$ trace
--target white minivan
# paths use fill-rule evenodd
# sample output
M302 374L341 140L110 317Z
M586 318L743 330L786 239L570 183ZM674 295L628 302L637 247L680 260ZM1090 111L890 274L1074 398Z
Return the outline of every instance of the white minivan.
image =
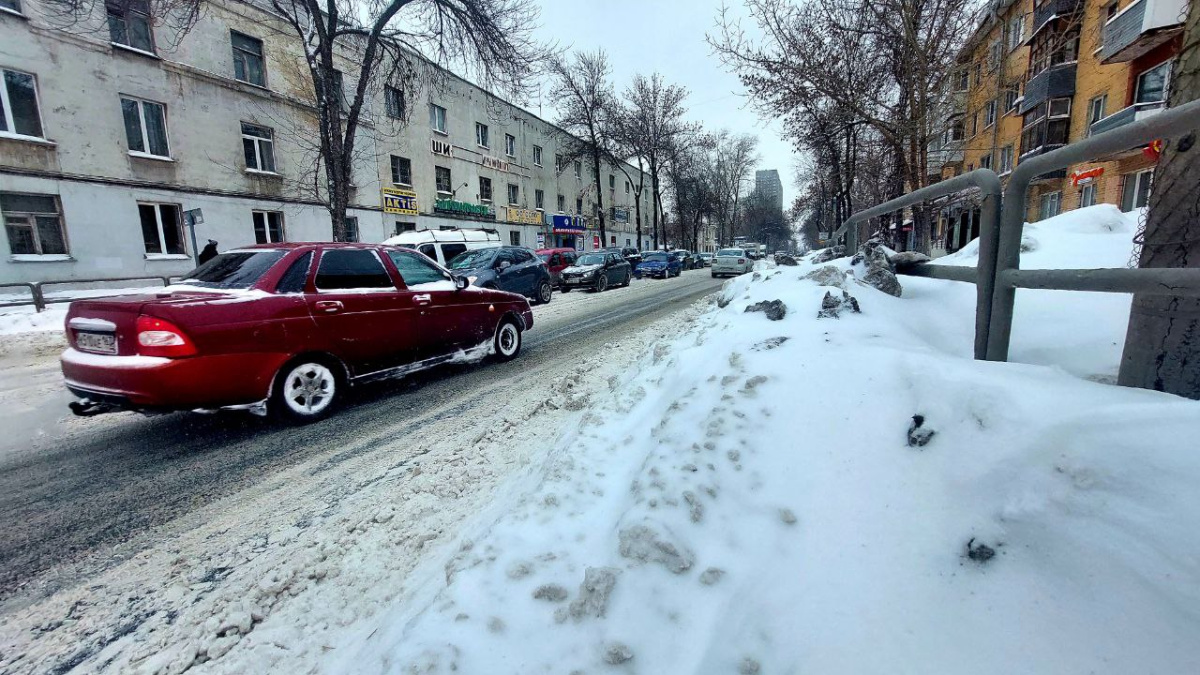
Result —
M499 247L501 243L499 232L493 229L456 229L443 230L424 230L404 232L386 240L383 244L400 246L415 249L444 266L457 255L469 250Z

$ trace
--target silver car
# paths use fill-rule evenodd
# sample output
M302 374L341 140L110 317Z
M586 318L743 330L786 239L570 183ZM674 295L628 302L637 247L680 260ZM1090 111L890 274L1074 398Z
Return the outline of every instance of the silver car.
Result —
M712 261L711 274L714 279L720 276L736 276L751 271L754 262L749 258L745 249L738 248L719 249Z

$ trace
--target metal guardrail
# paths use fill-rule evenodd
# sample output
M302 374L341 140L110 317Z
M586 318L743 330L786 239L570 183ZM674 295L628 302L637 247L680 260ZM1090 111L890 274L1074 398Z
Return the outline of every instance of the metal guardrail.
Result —
M1025 219L1028 184L1037 176L1081 162L1117 153L1172 135L1200 128L1200 101L1193 101L1019 163L1010 176L1004 194L998 246L996 250L996 280L992 306L986 359L994 361L1007 361L1010 346L1016 288L1025 288L1120 293L1140 293L1200 297L1200 269L1161 268L1074 270L1019 270L1020 245Z
M909 275L977 283L975 358L983 359L986 352L995 277L996 247L1000 218L1001 184L997 174L987 169L979 169L937 183L871 208L860 211L850 216L834 234L832 238L835 242L847 234L847 246L852 250L858 249L857 225L863 221L927 201L974 188L979 189L983 197L981 206L979 262L976 269L929 265L918 265L903 272Z
M160 281L165 286L169 286L176 277L164 276L137 276L129 277L86 279L55 280L39 282L20 282L0 283L0 288L24 288L30 292L31 297L30 301L0 302L0 307L12 307L32 304L38 313L44 311L49 304L67 303L79 298L47 298L44 289L48 286L52 286L139 281ZM120 289L113 289L116 296ZM107 289L88 289L102 291ZM88 297L107 297L102 295Z

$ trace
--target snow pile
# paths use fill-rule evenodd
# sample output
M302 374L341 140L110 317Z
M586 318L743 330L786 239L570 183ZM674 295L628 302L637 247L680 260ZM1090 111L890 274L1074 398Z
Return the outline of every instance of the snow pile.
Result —
M619 672L654 673L901 672L1044 673L1197 672L1200 664L1200 491L1200 457L1187 441L1200 426L1200 404L1153 392L1122 389L1074 377L1061 369L974 361L960 294L967 285L905 276L900 299L830 270L805 280L817 267L807 261L796 268L763 269L725 284L719 304L682 337L658 344L604 398L593 398L583 421L459 537L448 557L428 561L408 579L403 599L381 616L350 624L340 641L330 640L320 671L343 673L524 673ZM1057 338L1094 343L1106 317L1090 317L1087 323L1059 325ZM1045 264L1060 265L1051 221L1034 229ZM788 310L776 321L747 307L778 301ZM1024 354L1035 353L1030 331L1017 328L1013 345ZM1084 349L1078 365L1093 366L1105 349ZM862 272L844 258L828 263L838 271ZM828 293L841 310L820 315ZM1045 319L1036 303L1017 310Z
M63 331L67 309L66 305L50 306L46 311L36 312L34 307L27 306L0 308L0 335L13 335L21 333L53 331Z

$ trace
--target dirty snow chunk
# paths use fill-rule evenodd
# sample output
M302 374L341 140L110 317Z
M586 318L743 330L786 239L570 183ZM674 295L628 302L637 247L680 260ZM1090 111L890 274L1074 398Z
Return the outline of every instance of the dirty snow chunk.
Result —
M740 664L738 670L738 675L758 675L761 669L760 664L752 658L746 657Z
M1039 245L1038 240L1027 234L1022 234L1020 249L1022 253L1032 252L1037 250Z
M659 538L655 531L645 525L638 525L619 531L619 553L624 557L641 561L660 563L673 573L680 574L691 568L694 563L694 555L690 550Z
M797 523L797 518L793 512L790 509L784 508L779 510L780 519L786 524L791 525Z
M514 564L508 568L507 575L510 579L517 580L525 577L532 573L532 568L530 564L526 562L520 562Z
M924 427L925 417L919 414L913 416L907 435L909 447L923 447L928 444L936 432L928 427Z
M700 583L704 585L715 585L725 574L724 570L714 567L710 567L701 574L699 578Z
M966 553L967 557L974 561L981 563L985 563L995 556L995 550L991 547L982 543L976 543L976 539L973 537L966 543Z
M689 491L683 493L684 501L688 504L691 521L697 523L701 522L703 518L704 508L702 504L693 492Z
M506 626L505 622L498 617L491 617L488 622L487 626L489 631L493 633L501 633L505 630Z
M859 313L861 312L857 299L842 290L842 298L835 297L831 292L827 291L822 301L822 306L818 313L817 318L840 318L840 314L843 309L847 309L854 313Z
M785 343L790 338L786 336L780 336L767 339L754 345L752 348L755 351L767 351L778 347Z
M633 653L631 649L622 643L612 643L606 647L604 655L605 662L611 665L618 665L627 662L633 658Z
M801 278L811 280L822 286L828 286L841 287L845 279L845 273L841 269L834 265L827 265L816 269Z
M585 577L580 587L578 597L567 606L558 610L555 614L555 618L560 624L570 618L577 622L587 617L604 618L610 596L620 571L614 568L590 568L585 569Z
M896 253L890 256L889 261L896 269L903 269L913 267L917 265L931 261L930 256L919 252L911 251Z
M762 301L748 306L745 310L746 313L753 312L764 312L769 320L776 321L783 319L786 314L786 307L782 301L777 300Z
M865 283L885 293L898 297L902 296L902 288L889 261L886 247L878 239L872 239L865 244L855 258L855 265L860 261L868 267L864 279Z
M840 245L821 250L811 261L815 264L822 264L838 258L845 257L846 254L844 246Z
M560 602L566 599L569 593L566 588L556 584L545 584L537 588L533 593L533 598L553 602Z
M774 257L774 261L777 265L790 266L798 266L798 261L790 255L785 254L783 255L777 255Z

